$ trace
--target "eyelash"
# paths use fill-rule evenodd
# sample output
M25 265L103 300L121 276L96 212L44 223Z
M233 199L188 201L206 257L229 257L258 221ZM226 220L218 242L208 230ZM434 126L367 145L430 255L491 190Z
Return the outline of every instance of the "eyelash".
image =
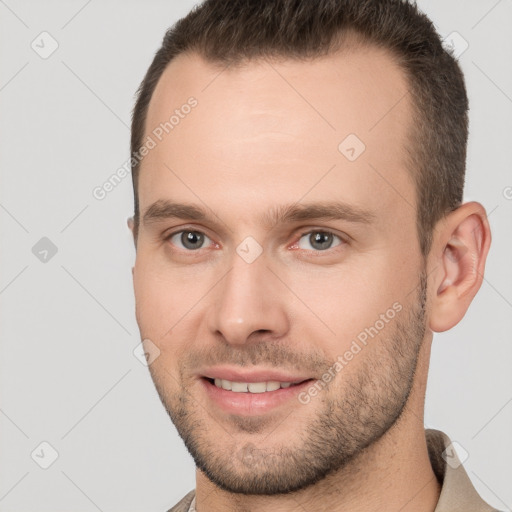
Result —
M332 235L340 241L338 244L325 250L303 249L302 250L319 256L323 254L332 254L332 252L348 244L348 239L327 229L311 229L301 233L298 238L297 241L292 244L292 247L297 248L300 241L304 236L313 234L314 233L318 233ZM205 236L206 238L210 239L207 234L199 230L188 228L175 231L165 236L164 241L168 242L176 235L188 232L198 233ZM203 247L195 250L183 249L180 248L177 250L189 253L199 253Z

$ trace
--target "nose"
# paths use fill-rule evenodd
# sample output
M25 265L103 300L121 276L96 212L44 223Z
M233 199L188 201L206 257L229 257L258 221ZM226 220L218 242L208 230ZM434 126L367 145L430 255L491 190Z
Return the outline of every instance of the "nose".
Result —
M272 338L279 338L285 335L290 326L286 309L286 288L273 271L268 268L266 258L262 255L250 264L244 261L238 254L234 254L231 267L225 276L217 286L210 309L208 319L208 327L213 334L220 336L228 343L232 345L242 345L250 342L251 335L264 333Z

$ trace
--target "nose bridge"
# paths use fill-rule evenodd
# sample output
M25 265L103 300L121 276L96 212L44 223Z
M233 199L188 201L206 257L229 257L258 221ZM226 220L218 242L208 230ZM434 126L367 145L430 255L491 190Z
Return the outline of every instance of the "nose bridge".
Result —
M212 332L220 333L227 342L233 344L244 344L252 333L256 331L268 331L277 336L282 336L288 327L287 317L283 302L280 299L279 287L264 255L260 254L256 259L246 258L243 252L247 247L242 243L232 257L230 269L220 283L211 308L209 319L209 327Z

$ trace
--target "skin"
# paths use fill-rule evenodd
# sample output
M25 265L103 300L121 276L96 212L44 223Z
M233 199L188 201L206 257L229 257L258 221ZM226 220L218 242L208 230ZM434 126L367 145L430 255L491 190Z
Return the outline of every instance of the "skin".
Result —
M463 205L436 224L431 252L425 261L421 255L416 226L416 199L414 185L404 163L411 111L407 89L404 74L384 51L370 47L309 61L251 61L242 67L218 68L194 54L178 56L166 69L151 100L146 127L147 135L193 95L199 103L143 160L139 180L140 219L156 201L165 200L207 208L208 220L169 217L140 223L136 238L137 257L133 272L137 319L142 339L150 339L161 353L149 367L157 392L196 461L196 506L199 511L231 510L434 511L441 490L429 462L423 426L424 401L432 335L459 323L480 286L491 236L484 208L474 201ZM294 398L263 414L226 413L205 394L201 373L206 365L225 363L243 370L276 368L304 373L317 381L359 335L397 302L402 309L307 405ZM268 226L261 217L277 206L340 200L372 214L371 223L357 223L342 219L308 219ZM351 132L364 142L366 149L353 163L338 151L338 144ZM237 253L237 247L250 236L262 247L262 254L250 264ZM205 233L204 246L191 250L180 244L179 229ZM330 248L320 251L304 233L314 231L335 233Z

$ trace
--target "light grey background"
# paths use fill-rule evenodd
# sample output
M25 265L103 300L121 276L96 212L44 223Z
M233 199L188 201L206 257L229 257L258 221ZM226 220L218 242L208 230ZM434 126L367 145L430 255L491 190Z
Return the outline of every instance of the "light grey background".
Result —
M192 1L54 1L0 0L0 50L1 154L0 220L1 236L0 295L1 352L0 357L0 511L164 511L194 486L194 465L160 403L147 370L132 353L139 341L130 276L135 252L125 221L132 212L131 180L129 176L101 202L93 197L92 190L106 181L129 157L129 123L134 94L167 28L193 6ZM456 30L470 45L460 58L466 77L471 106L471 119L466 200L479 200L487 209L494 238L483 285L464 320L452 331L435 336L426 408L426 426L442 429L469 454L464 466L480 494L494 506L504 511L512 508L512 270L512 172L512 41L509 30L512 13L512 0L423 1L419 2L444 37ZM31 250L42 237L48 237L59 251L45 263L39 260ZM45 60L31 48L32 41L47 52L52 42L39 34L46 30L60 47ZM44 440L58 452L58 458L47 470L38 466L52 455Z

